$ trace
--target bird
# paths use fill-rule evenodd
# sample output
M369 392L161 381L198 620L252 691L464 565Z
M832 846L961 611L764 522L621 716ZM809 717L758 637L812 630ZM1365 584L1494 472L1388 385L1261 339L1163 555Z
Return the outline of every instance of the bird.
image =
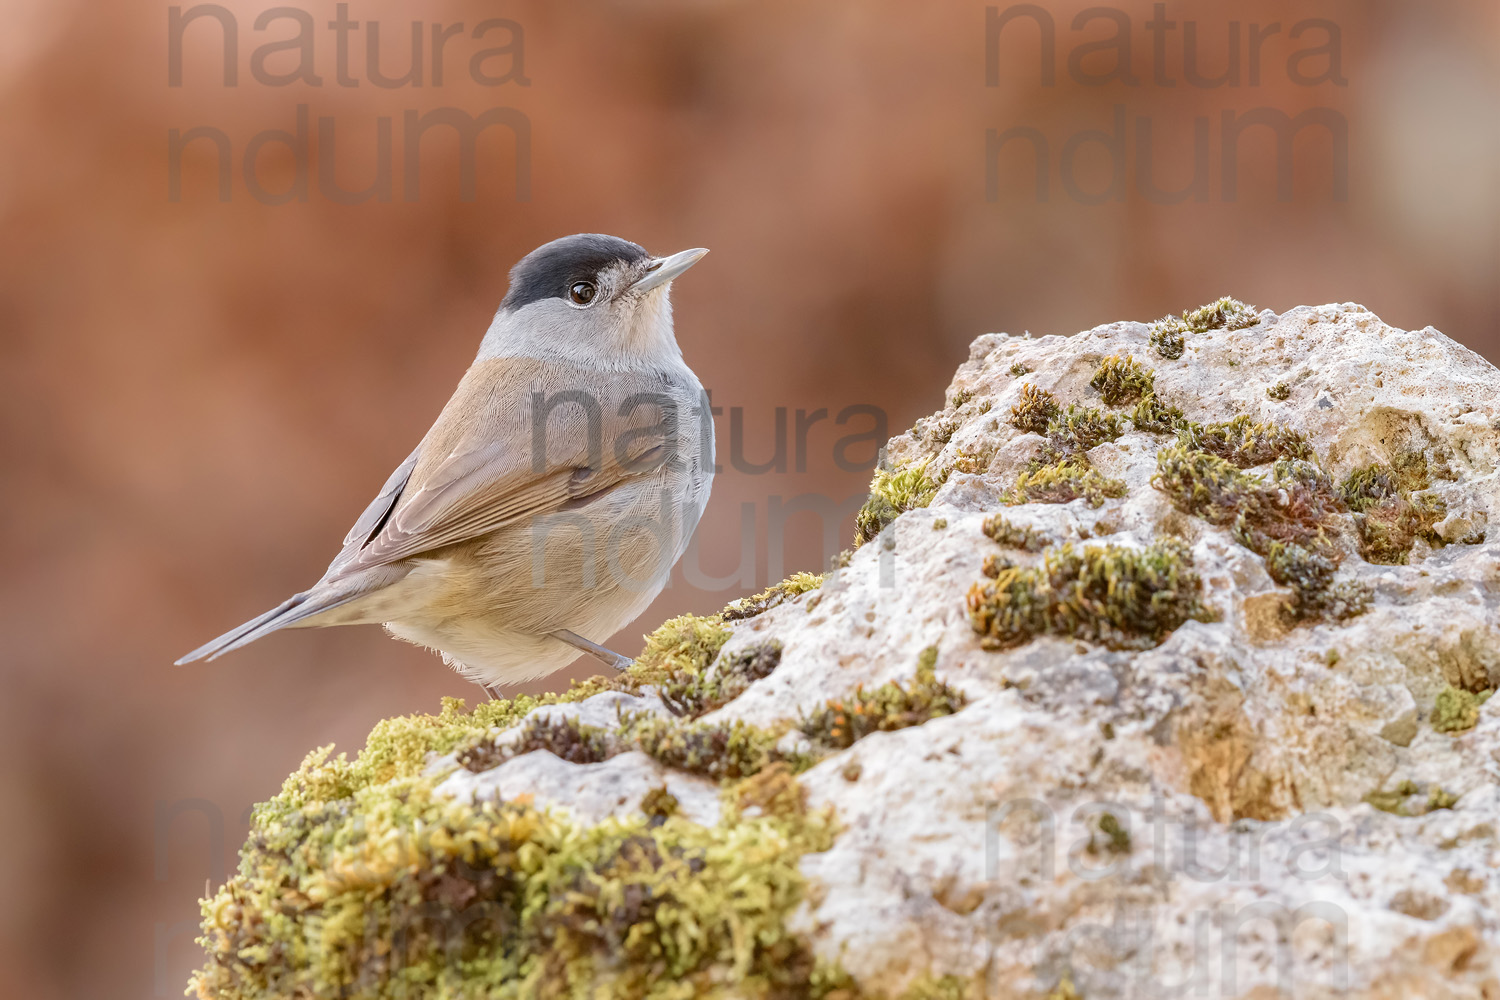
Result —
M281 629L381 623L391 635L438 651L450 666L494 696L495 689L551 674L586 653L621 671L633 662L601 643L640 614L663 588L707 506L715 467L712 413L707 395L676 342L669 292L673 281L709 252L701 247L658 258L629 240L601 234L575 234L546 243L520 259L474 360L435 422L355 522L325 573L314 585L179 659L178 664L210 660Z

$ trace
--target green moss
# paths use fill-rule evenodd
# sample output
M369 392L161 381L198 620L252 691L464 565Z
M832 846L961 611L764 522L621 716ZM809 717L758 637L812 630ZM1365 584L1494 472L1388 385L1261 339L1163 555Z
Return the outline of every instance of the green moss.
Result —
M1180 429L1180 437L1184 445L1222 458L1241 468L1263 465L1280 459L1311 460L1316 457L1305 435L1271 422L1253 422L1248 416L1242 415L1228 421L1201 425L1189 424Z
M777 749L790 722L766 730L739 722L712 726L647 714L622 716L617 727L592 727L574 720L530 721L507 749L496 745L495 732L513 726L535 708L690 675L717 679L721 698L734 677L765 673L769 645L715 659L728 633L717 617L682 616L653 633L635 667L618 678L594 679L559 695L488 702L467 713L459 700L445 699L441 713L386 720L353 761L324 748L308 756L275 798L257 807L237 875L202 904L206 962L190 984L195 995L226 1000L340 995L358 998L514 998L590 996L675 999L690 997L857 997L861 993L843 970L818 960L786 923L806 893L798 862L804 854L830 848L835 828L830 812L810 813L795 775L821 755L875 730L912 725L962 706L962 698L931 675L936 653L923 652L915 681L835 700L807 721L814 754ZM490 765L533 748L581 762L601 761L626 750L641 750L672 769L708 776L725 790L723 820L707 827L684 818L665 787L643 797L640 814L589 826L521 800L468 802L436 793L444 774L429 770L433 756L455 751L467 765Z
M1264 554L1267 571L1274 581L1293 590L1294 598L1291 614L1293 621L1319 619L1343 621L1366 612L1372 604L1372 593L1369 587L1354 581L1334 582L1339 563L1325 544L1310 548L1291 542L1273 541Z
M1421 538L1438 547L1445 542L1434 530L1435 524L1446 516L1446 503L1438 497L1412 495L1431 486L1432 477L1427 456L1419 451L1406 451L1396 455L1389 464L1377 463L1354 469L1341 484L1340 491L1349 508L1356 512L1355 521L1359 533L1361 554L1369 562L1381 564L1405 564L1416 539Z
M1169 360L1181 359L1185 349L1186 334L1204 333L1219 329L1237 330L1254 326L1259 320L1255 309L1233 298L1225 297L1196 309L1183 312L1181 316L1169 315L1150 325L1150 342L1158 355Z
M645 638L645 646L635 661L634 673L649 683L658 684L684 673L699 674L713 661L731 633L718 616L683 615L669 620Z
M948 525L948 521L944 516L933 519L932 526L933 531L939 531L947 529Z
M650 789L642 799L640 804L641 812L648 817L666 817L674 815L679 811L680 802L664 785L659 787Z
M934 670L937 653L936 647L929 647L921 654L914 679L908 687L893 681L867 692L862 686L847 698L829 700L823 707L801 721L799 729L820 748L845 749L869 734L880 731L893 731L923 724L933 718L957 713L966 703L965 695L936 679Z
M1005 547L1032 552L1041 552L1051 541L1046 535L1029 526L1018 526L999 514L987 516L981 525L983 533L997 543Z
M1132 402L1154 393L1154 372L1134 360L1132 356L1113 355L1104 359L1096 370L1089 383L1091 387L1099 391L1105 403L1109 405L1118 405Z
M806 892L797 864L802 854L831 846L833 826L827 814L731 816L712 828L672 815L640 816L587 827L520 802L463 804L434 794L430 778L367 787L340 801L306 800L303 792L330 763L314 754L290 780L280 800L260 809L237 876L203 904L206 965L194 978L191 989L203 998L344 997L518 998L549 996L673 997L723 994L764 997L816 990L813 983L831 978L785 923Z
M1223 458L1191 447L1179 441L1159 451L1157 457L1157 470L1151 484L1166 494L1178 509L1218 525L1232 524L1241 511L1254 503L1262 488L1262 478L1245 473Z
M1416 816L1439 809L1451 809L1460 798L1436 785L1429 786L1425 792L1416 782L1408 779L1399 782L1393 789L1371 791L1363 800L1377 810L1400 816Z
M1015 377L1021 377L1031 372L1033 370L1023 364L1018 362L1011 365L1008 370L1011 375Z
M1267 398L1280 401L1288 399L1291 393L1291 388L1285 381L1281 381L1271 386L1267 387L1265 391Z
M964 389L957 392L948 400L950 408L957 409L974 398L975 392L970 389Z
M1179 316L1169 315L1151 325L1149 337L1150 343L1160 357L1170 360L1181 359L1185 349L1185 334L1189 331L1185 322Z
M1179 408L1165 404L1153 393L1143 397L1132 410L1130 418L1136 429L1146 432L1162 434L1175 432L1187 424L1183 413Z
M1127 492L1126 484L1120 480L1109 479L1098 472L1081 456L1070 458L1062 458L1046 464L1035 460L1018 477L1014 487L1002 497L1003 502L1012 505L1034 502L1049 503L1066 503L1082 498L1095 508L1101 506L1106 498L1122 498Z
M661 685L660 692L663 701L674 714L695 718L723 706L738 697L753 683L770 675L780 663L782 648L780 641L769 639L722 656L708 669L698 672L684 672L670 678Z
M987 442L975 448L960 446L951 464L952 470L973 474L981 474L987 470L993 458L995 450L993 445Z
M949 974L934 978L930 976L921 977L902 991L898 1000L977 1000L986 995L980 986L972 979Z
M1445 543L1434 526L1446 516L1446 503L1440 498L1427 495L1410 496L1402 493L1365 508L1363 512L1354 516L1359 535L1361 555L1369 562L1390 565L1407 563L1411 548L1419 537L1437 548Z
M876 537L902 513L929 505L940 486L925 475L926 461L897 469L877 468L870 487L870 496L856 516L855 547Z
M960 427L960 422L954 418L940 415L919 420L912 431L912 435L920 440L926 440L940 446L947 444Z
M824 575L805 572L798 572L779 583L755 595L737 600L726 606L719 616L722 621L734 621L752 618L779 605L792 598L821 587L825 579Z
M458 764L476 774L537 750L545 750L572 764L598 763L627 752L642 751L665 766L719 781L743 779L780 760L795 764L798 771L812 764L809 759L782 755L775 747L785 730L764 730L739 721L708 724L685 724L650 713L625 714L616 728L581 724L576 718L531 720L514 739L505 743L486 735L458 753Z
M1088 546L1079 551L1070 544L1048 549L1041 566L1005 568L992 582L975 583L968 592L967 603L971 624L986 649L1010 649L1043 634L1067 636L1121 649L1152 648L1188 619L1212 620L1212 612L1201 603L1202 585L1185 544L1169 537L1141 550L1117 545Z
M1473 728L1479 721L1481 708L1493 692L1488 690L1476 693L1450 686L1444 689L1436 698L1430 719L1434 729L1439 732L1461 732Z
M1341 485L1341 491L1350 510L1360 512L1404 493L1408 494L1430 488L1431 476L1427 456L1419 451L1405 451L1397 454L1389 464L1375 463L1353 470Z
M1097 822L1099 832L1107 838L1106 847L1109 853L1118 854L1128 854L1132 846L1131 836L1127 828L1114 814L1106 812L1099 815Z
M1124 420L1119 416L1095 408L1070 406L1065 413L1060 413L1050 421L1045 429L1045 433L1052 445L1062 451L1075 452L1086 451L1100 444L1117 439L1125 431Z
M1343 620L1368 610L1371 598L1369 587L1355 582L1335 583L1340 558L1327 533L1344 504L1331 480L1316 465L1297 459L1279 459L1273 467L1272 482L1245 472L1227 459L1191 447L1187 439L1159 451L1153 486L1167 494L1176 508L1220 526L1231 527L1237 541L1266 559L1266 567L1273 580L1294 590L1293 620Z
M1394 789L1371 791L1363 800L1378 810L1397 815L1407 815L1406 801L1420 792L1416 783L1408 779L1401 781Z
M982 574L991 579L997 579L1001 572L1016 566L1015 561L1004 555L990 554L985 557L982 566Z
M1219 329L1237 330L1254 326L1259 321L1255 308L1230 297L1224 297L1195 310L1184 312L1183 320L1188 329L1195 333L1203 333Z
M1022 387L1020 400L1016 406L1012 407L1010 422L1016 429L1027 432L1041 434L1046 432L1048 424L1061 412L1056 400L1051 392L1039 388L1033 382Z

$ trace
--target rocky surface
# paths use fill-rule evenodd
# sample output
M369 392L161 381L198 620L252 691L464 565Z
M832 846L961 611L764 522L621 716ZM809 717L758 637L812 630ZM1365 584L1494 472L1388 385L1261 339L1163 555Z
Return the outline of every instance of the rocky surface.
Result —
M275 870L310 835L286 817L316 807L331 830L399 780L436 797L450 825L483 808L546 808L583 839L603 827L662 846L663 830L702 836L704 883L720 886L713 848L748 823L780 847L733 877L787 886L747 927L755 947L707 943L674 965L662 909L621 912L592 895L571 972L541 971L557 941L520 922L527 949L491 995L560 995L604 983L613 995L1041 997L1500 997L1500 698L1500 569L1500 370L1435 330L1397 331L1354 303L1259 314L1221 303L1177 321L1112 324L1070 337L981 336L949 387L946 407L890 443L887 468L860 524L867 540L827 577L779 592L763 613L667 624L651 641L634 677L576 690L554 706L513 705L414 721L405 771L376 736L339 793L307 793L330 765L315 759L256 820L262 841L294 844L268 856L252 836L240 878L204 904L210 963L197 982L201 995L264 995L261 982L303 982L285 942L325 919L306 883L367 835L340 832L290 871ZM388 927L404 885L443 863L424 842L410 859L358 884L381 898ZM397 995L389 969L356 950L340 969L363 995ZM540 885L544 896L620 877L548 847L572 875ZM275 901L290 931L254 931L253 911ZM429 993L462 996L465 974L430 974ZM252 970L233 956L248 943L279 956ZM414 825L398 817L392 837L411 838ZM692 912L712 925L719 903ZM598 927L624 918L618 939ZM655 941L642 953L618 942Z

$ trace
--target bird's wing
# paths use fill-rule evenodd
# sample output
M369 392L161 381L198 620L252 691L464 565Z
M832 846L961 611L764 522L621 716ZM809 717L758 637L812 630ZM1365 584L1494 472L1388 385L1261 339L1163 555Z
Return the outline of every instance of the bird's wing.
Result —
M350 559L330 568L331 576L353 573L479 537L510 523L553 510L660 467L655 452L664 452L676 425L659 404L634 405L622 413L621 401L647 393L661 400L661 382L648 374L603 373L577 369L558 362L523 359L496 359L475 363L413 457L411 470L388 513L362 516L357 529L368 521L372 534L359 543ZM558 399L563 385L572 398L593 401L591 406L564 403L549 411L542 410L541 400ZM544 443L534 441L539 428L546 433Z
M377 496L366 508L353 525L343 541L343 547L330 566L330 574L342 564L351 561L385 524L391 513L399 501L415 467L422 449L420 444L391 474Z

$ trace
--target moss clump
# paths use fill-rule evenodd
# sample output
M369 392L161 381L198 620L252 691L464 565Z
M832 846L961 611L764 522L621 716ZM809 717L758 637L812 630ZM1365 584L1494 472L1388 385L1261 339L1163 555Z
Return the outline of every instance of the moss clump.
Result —
M1066 412L1057 414L1046 426L1045 433L1053 447L1065 452L1081 452L1118 438L1125 430L1124 422L1120 416L1090 407L1082 408L1070 405Z
M1005 568L992 582L975 583L968 592L967 603L971 624L986 649L1010 649L1043 634L1068 636L1118 649L1150 649L1189 619L1212 620L1212 612L1201 603L1202 585L1185 544L1169 537L1141 550L1117 545L1088 546L1079 551L1069 544L1047 550L1042 566Z
M893 731L920 725L934 718L957 713L967 702L961 692L937 680L934 670L937 652L936 647L929 647L921 654L914 679L908 687L893 681L869 691L860 686L850 697L831 700L799 724L799 730L818 746L835 749L846 749L869 734L880 731Z
M1390 464L1376 463L1354 469L1339 487L1350 510L1360 512L1404 493L1408 494L1430 488L1431 476L1427 456L1419 451L1406 451L1396 455Z
M1050 422L1061 412L1056 400L1051 392L1039 388L1033 382L1022 387L1020 400L1016 406L1012 407L1010 422L1012 426L1021 431L1040 434L1045 433Z
M856 547L876 537L903 512L928 506L936 494L939 484L929 479L925 473L927 461L897 469L877 468L870 487L870 496L856 516L856 531L854 543Z
M1280 401L1288 399L1291 393L1291 388L1285 381L1281 381L1271 386L1267 387L1265 391L1267 398Z
M1419 451L1405 451L1395 456L1389 464L1376 463L1353 470L1341 485L1340 491L1348 507L1355 512L1355 522L1359 533L1361 554L1369 562L1381 564L1405 564L1416 540L1421 537L1436 547L1445 543L1434 529L1436 523L1446 516L1446 503L1438 497L1412 495L1431 486L1432 477L1427 456Z
M1002 497L1002 501L1013 506L1032 502L1051 503L1067 503L1077 499L1085 499L1091 507L1100 507L1106 498L1122 498L1127 492L1126 484L1120 480L1109 479L1098 472L1082 456L1060 458L1045 464L1041 459L1033 460L1019 476L1013 488Z
M648 791L641 801L641 812L648 817L658 817L663 818L674 815L679 811L680 802L664 785Z
M1434 529L1436 524L1446 516L1446 503L1442 499L1428 495L1409 496L1402 494L1383 501L1354 516L1359 535L1361 556L1369 562L1390 565L1407 563L1411 549L1419 537L1437 548L1445 542Z
M700 674L715 658L731 633L718 616L682 615L667 621L645 638L645 646L635 661L635 672L650 683L659 684L684 673Z
M1016 563L1006 555L989 554L984 559L981 571L983 575L991 579L996 579L1003 571L1014 567Z
M1097 819L1097 828L1103 839L1102 844L1096 845L1095 839L1091 834L1089 846L1093 853L1099 853L1100 849L1111 854L1129 854L1132 847L1132 840L1128 828L1113 813L1103 812Z
M190 989L203 998L341 997L562 997L600 990L613 997L705 995L724 988L744 996L827 995L823 984L848 980L815 961L805 943L784 928L805 893L797 862L803 854L832 846L831 816L786 810L751 817L729 809L719 826L705 827L678 817L662 795L647 814L588 827L521 802L463 802L435 793L438 776L425 772L428 756L529 712L536 699L488 703L465 715L461 701L447 700L440 715L389 720L378 727L354 762L323 749L311 754L272 800L256 808L238 874L202 905L206 962Z
M987 516L981 525L983 533L998 544L1008 548L1013 548L1031 552L1039 552L1052 542L1046 535L1029 526L1018 526L999 514Z
M1271 422L1253 422L1248 416L1242 415L1228 421L1201 425L1188 424L1180 432L1180 438L1186 446L1218 456L1242 469L1270 463L1280 459L1312 460L1315 455L1305 435Z
M1363 800L1377 810L1400 816L1419 816L1438 809L1451 809L1460 798L1436 785L1429 786L1425 792L1416 782L1408 779L1399 782L1393 789L1371 791Z
M950 408L958 409L975 397L975 392L970 389L963 389L955 393L948 401Z
M1248 328L1256 325L1259 321L1256 310L1251 306L1230 297L1222 297L1216 301L1203 306L1195 310L1184 312L1183 319L1187 327L1194 333L1202 333L1220 329L1235 330Z
M1320 619L1343 621L1366 612L1372 604L1372 593L1369 587L1354 581L1334 582L1339 563L1327 546L1308 548L1294 542L1271 542L1264 555L1267 570L1273 581L1294 591L1294 603L1290 610L1292 621Z
M1153 393L1143 397L1132 410L1130 419L1136 428L1145 432L1163 434L1177 431L1187 424L1182 411L1178 408L1164 403Z
M779 605L792 598L821 587L825 579L824 575L805 572L798 572L779 583L755 595L737 600L726 606L718 617L725 622L752 618Z
M809 760L787 757L775 749L783 731L763 730L738 720L720 724L685 725L648 712L625 715L615 729L584 724L575 717L562 719L538 718L528 723L514 740L505 743L486 735L458 753L458 764L471 772L480 773L536 750L546 750L566 761L581 764L598 763L627 752L640 751L668 767L716 780L736 780L754 775L773 762L795 760L800 771L811 764Z
M814 760L795 753L782 753L776 746L784 732L779 729L762 729L738 720L726 723L684 725L656 715L642 714L624 720L620 731L631 744L665 766L723 782L752 776L773 763L787 763L799 772L811 766Z
M1178 509L1219 525L1232 524L1243 510L1255 504L1261 489L1261 477L1246 474L1225 459L1193 448L1180 442L1158 451L1157 470L1151 485L1167 494Z
M711 668L701 672L679 674L663 683L660 689L661 699L674 714L694 718L723 706L738 697L753 683L770 675L780 663L782 648L780 641L772 639L763 641L720 657Z
M1011 375L1015 377L1021 377L1031 372L1033 370L1021 363L1017 362L1012 364L1008 370Z
M951 466L954 471L975 474L981 474L987 470L994 456L995 447L987 443L976 448L960 447L952 461Z
M1105 403L1109 405L1118 405L1132 402L1154 393L1154 372L1134 360L1132 356L1113 355L1104 359L1096 370L1089 383L1091 387L1099 391Z
M1151 325L1150 342L1161 357L1172 360L1180 358L1184 352L1186 335L1190 333L1204 333L1219 329L1238 330L1256 325L1259 321L1256 309L1232 298L1224 297L1197 309L1185 311L1179 316L1169 315Z
M1274 463L1272 483L1245 472L1227 459L1194 448L1182 440L1159 451L1153 486L1167 494L1176 508L1220 526L1231 527L1236 541L1265 558L1271 579L1294 590L1293 621L1320 618L1342 620L1367 610L1370 600L1369 588L1357 583L1336 584L1333 579L1341 561L1327 534L1335 515L1343 510L1343 502L1331 480L1317 467L1302 460L1282 459Z
M1185 334L1189 332L1186 324L1179 316L1169 315L1151 325L1149 340L1159 357L1169 360L1181 359L1185 349Z
M1437 695L1430 718L1433 728L1439 732L1461 732L1473 728L1479 721L1481 708L1493 692L1488 690L1476 693L1449 686Z

